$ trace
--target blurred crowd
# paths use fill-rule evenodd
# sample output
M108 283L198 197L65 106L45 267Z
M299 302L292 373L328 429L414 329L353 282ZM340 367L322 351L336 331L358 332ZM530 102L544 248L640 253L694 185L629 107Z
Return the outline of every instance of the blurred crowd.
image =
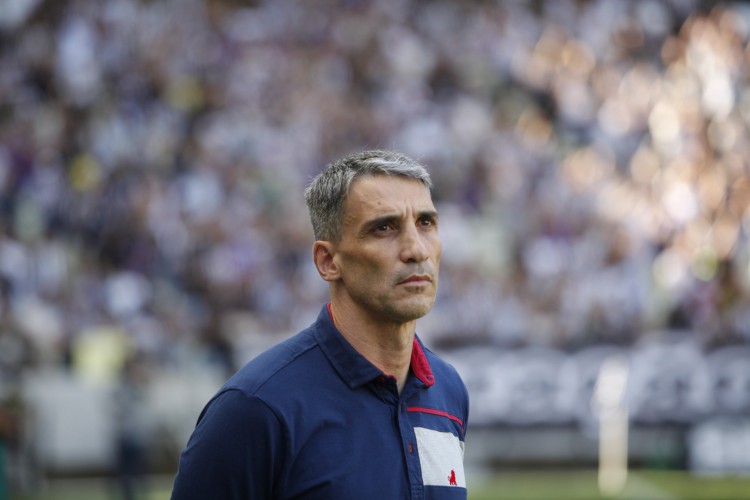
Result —
M302 194L306 183L330 161L354 150L375 147L397 149L423 162L432 172L445 247L437 307L420 324L421 336L438 348L480 343L511 347L536 345L571 350L600 343L630 345L666 329L693 336L707 349L750 342L750 143L747 132L750 121L750 9L744 4L683 0L395 1L70 0L3 0L0 9L0 379L11 381L28 371L62 366L96 378L113 378L133 355L152 361L155 370L209 362L230 373L259 350L310 323L328 296L310 261L312 235Z

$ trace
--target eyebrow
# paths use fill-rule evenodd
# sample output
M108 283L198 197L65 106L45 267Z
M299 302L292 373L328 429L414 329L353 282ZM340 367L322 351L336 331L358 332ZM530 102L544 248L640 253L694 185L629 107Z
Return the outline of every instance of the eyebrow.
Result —
M390 214L377 217L363 222L362 227L366 230L376 227L380 225L392 222L401 218L400 215ZM438 220L438 212L435 210L424 210L417 213L417 219L421 219L428 218L434 220Z
M417 214L419 219L425 218L429 218L434 220L438 220L439 216L437 211L435 210L423 210L425 211L421 211Z

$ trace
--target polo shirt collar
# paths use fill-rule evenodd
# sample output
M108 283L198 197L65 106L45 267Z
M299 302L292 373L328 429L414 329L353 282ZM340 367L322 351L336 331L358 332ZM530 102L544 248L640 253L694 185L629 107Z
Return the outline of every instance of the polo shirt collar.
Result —
M334 325L330 311L330 304L323 307L318 317L314 331L317 342L341 378L352 388L356 388L384 375L382 371L370 362L356 350L343 336ZM434 385L434 376L420 340L415 335L411 359L411 373L427 387Z

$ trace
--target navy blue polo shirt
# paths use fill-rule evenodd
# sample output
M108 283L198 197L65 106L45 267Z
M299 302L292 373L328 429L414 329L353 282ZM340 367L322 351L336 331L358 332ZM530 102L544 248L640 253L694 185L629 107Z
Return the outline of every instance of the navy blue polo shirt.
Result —
M409 376L400 396L394 378L385 374L359 354L334 327L329 311L324 307L314 325L256 357L236 373L207 404L181 457L171 500L266 499L465 499L467 495L463 463L464 440L468 415L468 393L456 370L427 349L415 337Z

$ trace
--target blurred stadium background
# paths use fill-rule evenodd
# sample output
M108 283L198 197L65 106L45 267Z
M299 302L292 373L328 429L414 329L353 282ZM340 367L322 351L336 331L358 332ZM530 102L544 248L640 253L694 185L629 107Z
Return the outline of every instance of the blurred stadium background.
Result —
M438 305L418 326L425 342L455 363L471 390L472 406L466 458L474 498L596 498L599 426L596 392L601 366L609 359L624 359L628 376L619 406L629 416L628 461L632 471L619 498L748 498L750 487L750 51L750 9L744 2L579 0L531 1L195 0L0 0L0 499L116 498L142 488L153 498L167 498L177 458L205 401L229 374L265 348L309 324L327 296L310 260L311 231L301 193L308 180L333 158L360 148L395 148L423 161L433 173L445 247Z

